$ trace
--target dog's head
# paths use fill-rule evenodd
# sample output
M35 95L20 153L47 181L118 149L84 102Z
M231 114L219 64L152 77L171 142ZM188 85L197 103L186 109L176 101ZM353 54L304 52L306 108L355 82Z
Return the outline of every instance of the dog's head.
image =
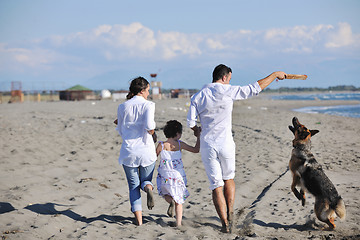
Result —
M296 140L310 140L311 136L313 136L319 132L319 130L313 130L307 129L304 125L300 124L299 120L295 117L292 120L293 126L289 126L289 129L292 131L294 135Z

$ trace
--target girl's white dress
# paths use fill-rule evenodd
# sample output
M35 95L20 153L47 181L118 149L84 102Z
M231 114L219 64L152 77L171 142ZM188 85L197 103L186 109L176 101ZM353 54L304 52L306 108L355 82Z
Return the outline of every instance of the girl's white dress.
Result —
M185 200L190 194L186 188L187 181L181 157L182 157L180 145L180 140L179 142L179 151L170 151L164 150L163 142L160 142L162 146L162 150L160 153L160 163L158 169L157 182L157 186L158 192L160 196L170 195L177 204L183 204Z

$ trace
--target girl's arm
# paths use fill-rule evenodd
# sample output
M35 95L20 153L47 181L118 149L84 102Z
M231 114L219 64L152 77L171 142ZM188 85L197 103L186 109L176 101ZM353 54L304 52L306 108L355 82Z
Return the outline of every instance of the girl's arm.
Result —
M162 146L160 142L159 142L156 148L156 153L158 157L162 149Z
M197 136L197 141L194 147L190 146L187 144L181 141L180 142L181 149L187 150L187 151L195 153L198 153L200 149L200 136Z

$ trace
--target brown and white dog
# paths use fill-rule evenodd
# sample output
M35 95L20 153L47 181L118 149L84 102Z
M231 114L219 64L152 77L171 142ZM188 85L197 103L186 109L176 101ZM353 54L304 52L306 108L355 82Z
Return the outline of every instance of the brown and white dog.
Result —
M289 168L292 172L293 178L291 189L297 198L302 201L302 206L305 206L305 190L315 196L315 204L314 208L317 218L321 221L327 223L331 230L336 227L334 221L337 215L341 219L345 219L346 211L344 201L338 193L335 187L328 177L325 174L320 164L316 160L310 150L311 146L310 138L320 131L316 130L310 130L300 123L295 116L292 120L293 126L289 126L289 129L294 133L293 148L291 158L289 162ZM301 187L300 192L296 189L296 185Z

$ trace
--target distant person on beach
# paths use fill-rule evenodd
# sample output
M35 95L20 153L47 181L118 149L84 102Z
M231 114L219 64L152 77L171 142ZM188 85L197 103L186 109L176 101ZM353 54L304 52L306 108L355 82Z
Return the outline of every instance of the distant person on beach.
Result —
M188 126L196 132L198 127L197 124L197 118L199 117L202 130L201 134L200 147L201 156L210 184L210 188L212 191L212 196L215 207L222 224L222 232L230 232L233 218L233 211L235 196L235 184L234 180L235 174L235 145L232 135L232 117L233 101L245 99L252 96L257 95L265 88L276 79L282 80L286 77L285 73L280 71L274 72L268 76L252 84L245 86L233 86L229 84L232 76L232 69L220 63L220 65L216 66L213 72L213 82L206 85L192 97L187 119Z
M158 169L157 182L157 187L159 195L163 197L169 203L169 207L167 213L170 217L174 217L174 209L175 207L176 226L181 226L183 210L182 204L190 194L186 188L187 181L182 160L182 155L181 150L186 150L194 153L198 153L200 148L200 128L197 128L194 134L197 137L197 141L194 147L190 146L184 142L180 140L182 133L182 127L181 123L175 120L172 120L167 122L163 130L167 140L159 143L156 149L156 154L161 157Z
M144 77L139 77L132 80L127 97L128 100L118 106L117 119L113 122L117 124L117 130L121 136L123 141L120 149L119 164L123 166L128 183L131 207L131 211L134 213L137 225L142 225L142 205L140 188L147 193L147 206L150 210L154 207L152 178L157 158L155 148L156 139L154 113L155 115L155 103L147 100L150 86L148 81Z

